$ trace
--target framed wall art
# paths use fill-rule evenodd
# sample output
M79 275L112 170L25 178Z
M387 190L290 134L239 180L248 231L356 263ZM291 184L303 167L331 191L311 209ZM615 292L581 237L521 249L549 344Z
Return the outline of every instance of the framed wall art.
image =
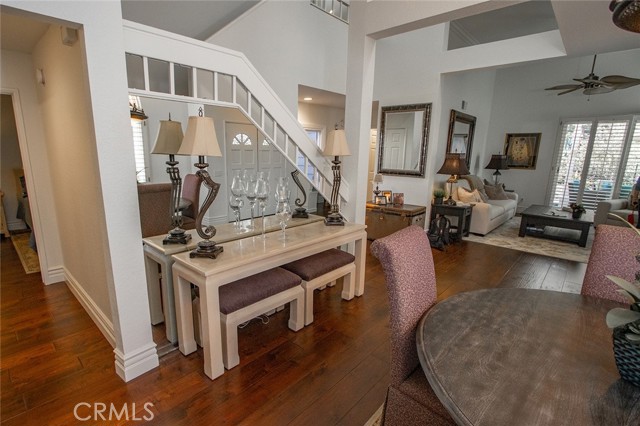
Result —
M539 147L541 137L541 133L512 133L506 135L505 142L504 151L507 156L507 166L511 169L524 169L535 170L536 166Z

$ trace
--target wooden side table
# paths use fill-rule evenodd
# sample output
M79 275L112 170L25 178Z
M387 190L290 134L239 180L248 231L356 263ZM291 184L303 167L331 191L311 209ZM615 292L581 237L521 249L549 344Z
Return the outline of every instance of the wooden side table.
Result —
M457 224L450 227L457 230L450 236L456 240L460 240L464 236L468 236L472 213L473 205L460 205L432 204L431 208L430 221L434 220L437 215L452 216L457 218Z
M367 227L368 240L374 240L391 234L401 229L411 225L415 225L424 227L424 223L426 214L426 206L406 204L400 205L387 204L389 205L378 205L368 202L366 205L366 214L365 223Z

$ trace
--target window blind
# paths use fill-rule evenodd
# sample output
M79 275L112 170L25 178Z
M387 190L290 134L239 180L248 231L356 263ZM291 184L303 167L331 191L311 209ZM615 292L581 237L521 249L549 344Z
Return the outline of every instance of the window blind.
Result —
M134 151L136 172L136 177L138 182L147 182L145 159L144 150L144 142L142 132L142 128L143 122L136 120L131 120L131 124L133 136Z

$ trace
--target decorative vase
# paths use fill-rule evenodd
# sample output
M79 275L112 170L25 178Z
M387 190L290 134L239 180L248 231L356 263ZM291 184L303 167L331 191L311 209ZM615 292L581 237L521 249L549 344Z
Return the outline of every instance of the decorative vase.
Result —
M578 219L582 217L583 212L575 210L573 211L572 212L572 218L574 219Z
M627 328L626 326L622 326L613 329L613 347L615 362L622 379L633 384L634 385L640 387L640 345L628 341L625 335Z

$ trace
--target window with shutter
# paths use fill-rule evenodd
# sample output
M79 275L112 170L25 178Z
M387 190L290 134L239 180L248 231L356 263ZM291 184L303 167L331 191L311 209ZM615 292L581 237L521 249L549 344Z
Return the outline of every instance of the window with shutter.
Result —
M640 127L637 116L622 118L566 121L561 124L560 139L549 198L554 206L565 207L574 202L583 204L585 208L595 210L598 202L604 200L627 197L640 172Z
M147 182L146 169L143 134L142 131L143 121L137 120L131 120L131 124L133 136L134 151L136 172L136 178L138 182Z

